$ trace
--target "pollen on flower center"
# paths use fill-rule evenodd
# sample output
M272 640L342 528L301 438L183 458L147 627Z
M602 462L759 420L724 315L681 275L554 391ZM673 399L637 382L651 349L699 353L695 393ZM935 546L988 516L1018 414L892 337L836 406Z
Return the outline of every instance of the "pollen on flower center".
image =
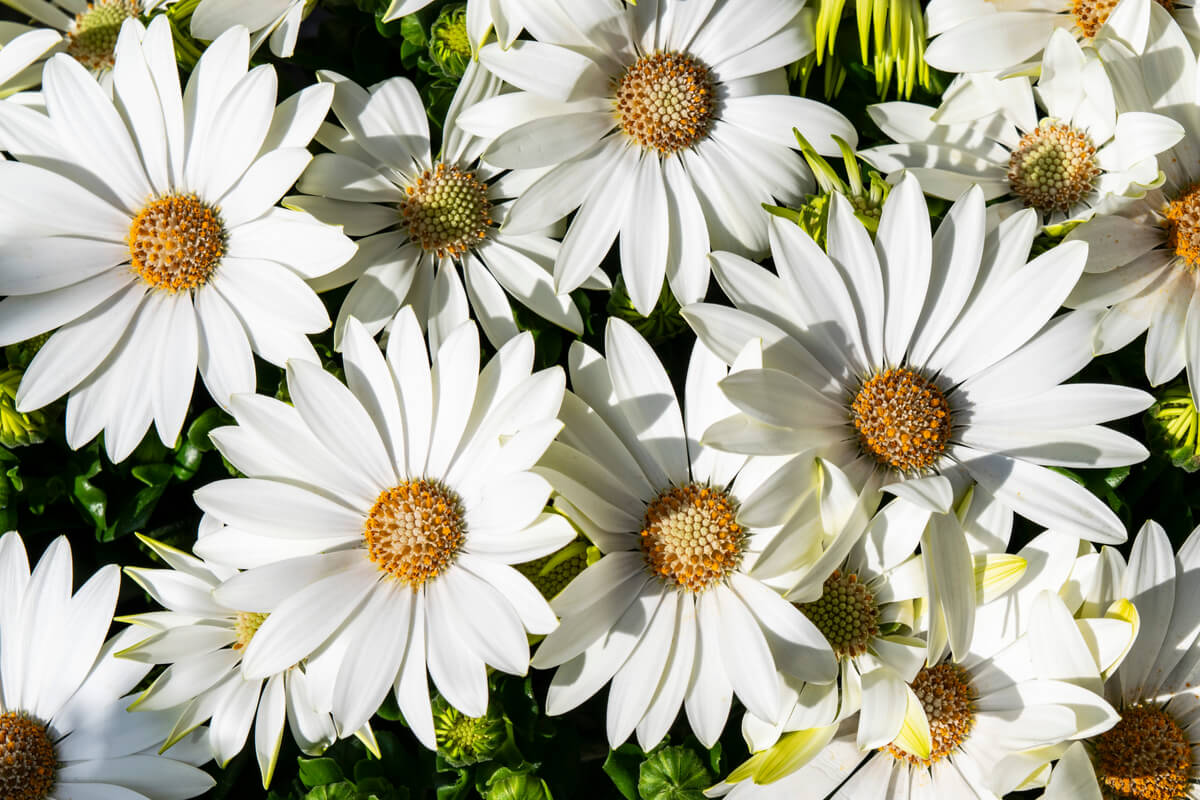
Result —
M231 646L235 650L244 649L251 641L258 630L268 617L268 613L238 612L236 617L235 626L236 642Z
M911 369L902 367L883 370L866 380L850 404L851 420L857 432L861 449L882 464L903 472L917 472L931 468L945 450L949 441L951 429L951 416L944 393L932 382Z
M622 131L644 148L657 150L663 157L694 145L708 135L715 116L714 85L710 69L688 54L676 52L658 52L638 58L616 82L615 103L617 115Z
M920 758L893 745L888 745L883 749L895 758L917 766L927 767L941 760L950 754L966 740L974 723L974 711L972 707L973 689L967 672L958 665L945 663L930 667L924 667L909 685L921 703L929 724L931 736L931 750L928 759Z
M1072 0L1072 10L1077 24L1086 38L1093 38L1118 4L1119 0ZM1170 11L1174 9L1174 0L1156 0L1160 6Z
M878 620L879 610L872 593L860 582L855 573L845 573L835 570L824 583L821 596L817 601L797 606L813 623L826 639L838 658L861 656L867 652L870 641L879 634Z
M1083 199L1092 189L1095 181L1101 172L1096 160L1096 150L1087 135L1068 125L1044 119L1036 129L1024 135L1011 155L1007 174L1011 189L1027 206L1045 212L1056 210L1067 211Z
M140 13L140 0L95 0L88 3L86 9L76 15L66 34L66 52L83 65L92 70L113 68L115 45L124 20L138 17Z
M1168 245L1190 270L1200 269L1200 184L1195 184L1170 203L1163 213L1166 218L1167 238Z
M214 208L204 203L194 194L180 194L161 197L152 201L142 208L133 219L128 237L133 270L152 287L173 291L194 289L204 284L216 270L225 251L226 233L222 220Z
M434 253L439 257L461 255L484 239L493 221L491 217L491 204L486 195L487 187L478 180L474 172L440 163L432 170L425 170L415 183L405 188L406 196L398 208L408 227L410 235L425 251Z
M0 798L7 800L42 800L49 795L54 786L57 763L56 753L45 726L26 715L18 712L0 713Z
M1124 708L1117 724L1094 740L1097 777L1107 797L1123 800L1179 800L1188 797L1192 760L1188 737L1177 722L1163 709L1154 705L1134 704Z
M466 538L465 514L459 494L437 481L423 478L405 482L381 493L368 515L364 528L369 558L382 570L415 589L439 574L453 562Z
M647 507L641 532L641 550L648 571L665 582L695 592L703 591L738 568L743 556L747 535L745 529L735 521L738 509L736 501L723 490L700 484L692 483L682 487L673 487L664 491Z

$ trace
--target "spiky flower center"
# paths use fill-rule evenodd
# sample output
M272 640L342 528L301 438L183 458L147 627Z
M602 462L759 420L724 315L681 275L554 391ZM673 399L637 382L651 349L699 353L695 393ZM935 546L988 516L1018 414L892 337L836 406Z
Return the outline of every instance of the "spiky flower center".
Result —
M1007 174L1011 189L1026 205L1042 212L1067 211L1083 200L1092 189L1101 172L1096 159L1096 149L1087 135L1071 126L1050 120L1043 120L1036 129L1025 134L1011 155Z
M475 173L440 162L434 169L424 171L415 182L405 188L406 196L399 208L411 236L423 249L440 257L461 255L484 239L493 221L491 217L491 204L486 195L487 187L477 179Z
M96 0L88 3L85 10L77 14L66 33L66 52L88 69L111 69L114 64L114 51L119 32L125 20L139 17L140 11L140 0Z
M422 478L404 482L381 493L368 515L364 528L369 558L383 571L415 589L441 573L454 561L466 538L465 512L459 495L439 481Z
M176 194L155 199L142 208L133 219L128 237L133 270L152 287L172 291L189 290L202 286L215 272L225 251L226 231L216 209L204 203L195 194Z
M1096 772L1105 796L1117 800L1182 800L1189 796L1189 779L1192 767L1191 750L1187 736L1178 723L1161 707L1139 703L1125 707L1117 724L1095 740Z
M882 464L903 472L919 472L929 469L946 450L951 432L951 414L944 394L935 384L910 368L902 367L883 370L867 379L851 402L850 413L862 450Z
M824 583L821 598L811 603L798 605L799 610L809 618L826 639L838 658L861 656L867 652L870 641L879 634L878 620L879 610L873 595L854 573L845 573L835 570Z
M42 800L49 795L54 785L57 763L56 753L45 726L28 716L19 712L0 713L0 798L7 800Z
M1167 240L1168 245L1182 261L1184 266L1190 270L1200 269L1200 182L1190 187L1169 204L1163 213L1166 218Z
M909 685L921 703L929 724L931 736L931 750L928 758L920 758L891 744L883 748L895 758L917 766L927 767L945 758L961 745L969 735L974 721L972 702L974 693L968 673L960 666L953 664L941 664L923 668Z
M241 650L248 646L256 633L268 617L268 613L244 612L238 612L235 621L236 642L231 647L236 650Z
M1118 4L1119 0L1072 0L1072 10L1078 26L1086 38L1093 38ZM1158 4L1169 11L1174 10L1174 0L1157 0Z
M743 556L747 535L745 529L735 521L739 505L728 493L720 489L693 482L685 486L666 489L647 507L641 532L641 550L648 571L665 582L696 593L703 591L738 568Z
M657 52L642 56L628 68L616 82L615 103L618 120L623 132L644 148L656 150L663 157L696 144L708 135L715 117L714 83L710 69L692 56L679 52Z

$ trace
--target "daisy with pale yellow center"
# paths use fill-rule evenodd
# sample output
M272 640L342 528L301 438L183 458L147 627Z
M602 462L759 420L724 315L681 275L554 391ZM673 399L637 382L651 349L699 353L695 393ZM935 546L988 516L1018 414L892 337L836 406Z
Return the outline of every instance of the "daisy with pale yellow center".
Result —
M162 443L173 447L187 413L197 369L214 401L225 406L232 394L255 389L254 355L282 366L288 357L317 358L305 335L329 327L327 311L305 281L327 273L349 260L356 246L338 230L304 213L275 206L312 158L305 148L330 105L330 87L308 87L276 107L276 75L269 65L250 70L247 30L234 28L211 45L181 91L169 22L158 18L146 29L131 19L121 27L111 98L77 61L59 53L47 63L44 82L45 113L14 103L0 103L0 140L14 159L1 163L0 290L0 343L8 344L53 331L23 377L16 400L19 410L37 409L68 393L65 437L77 449L104 430L106 451L114 463L127 457L154 423Z
M529 667L528 635L554 631L558 620L535 586L512 566L551 554L571 542L577 533L561 515L544 512L552 487L531 468L563 426L557 419L565 379L559 368L533 372L534 342L528 333L513 338L480 370L480 338L474 323L461 324L430 354L415 315L407 306L392 324L385 357L362 324L351 318L343 342L348 387L310 361L291 360L287 384L293 405L258 395L235 395L230 406L238 425L214 430L211 437L223 455L248 477L215 482L196 491L195 501L209 516L194 550L210 563L248 569L223 581L213 599L223 607L266 616L244 648L227 656L241 658L241 675L252 683L282 673L300 662L316 708L330 709L340 736L362 729L391 691L417 739L436 749L428 677L448 703L469 717L483 716L488 704L488 667L523 675Z

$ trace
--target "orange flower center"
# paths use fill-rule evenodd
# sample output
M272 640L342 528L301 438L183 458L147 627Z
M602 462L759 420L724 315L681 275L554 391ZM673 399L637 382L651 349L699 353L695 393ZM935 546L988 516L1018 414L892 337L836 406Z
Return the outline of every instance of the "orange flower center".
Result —
M709 134L715 115L714 86L710 69L688 54L676 52L660 52L639 57L616 82L615 101L618 120L623 132L644 148L656 150L663 157L696 144Z
M697 593L703 591L738 568L742 559L747 537L746 530L735 521L738 505L724 490L700 484L693 483L663 491L646 509L641 538L641 550L648 571L665 582Z
M1176 721L1162 709L1154 705L1134 704L1124 708L1117 724L1094 740L1096 757L1096 774L1107 797L1119 800L1183 800L1189 796L1189 782L1192 766L1191 750L1187 736Z
M7 800L42 800L50 794L55 782L57 759L53 744L47 732L46 726L19 712L0 713L0 798Z
M437 481L425 478L405 482L381 493L369 514L364 529L369 558L384 572L415 588L444 571L454 560L466 539L465 515L461 501L456 492Z
M167 195L152 201L140 210L133 220L128 237L133 270L150 286L171 291L189 290L203 286L215 271L225 251L226 232L222 221L214 208L205 204L194 194Z
M974 723L974 712L972 707L973 689L966 671L960 666L953 664L940 664L935 666L922 668L910 685L922 705L929 724L932 744L929 758L923 759L889 744L883 749L896 758L916 766L927 767L947 757L965 741Z
M951 433L951 416L944 393L934 384L910 368L894 368L879 372L864 382L851 404L851 420L858 434L860 447L882 464L903 472L920 472L933 466L946 449Z

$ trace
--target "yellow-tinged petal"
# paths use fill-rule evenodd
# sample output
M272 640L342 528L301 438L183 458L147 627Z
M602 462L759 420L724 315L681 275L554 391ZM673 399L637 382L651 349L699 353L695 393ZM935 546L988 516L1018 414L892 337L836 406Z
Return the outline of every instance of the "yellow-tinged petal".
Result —
M893 743L898 748L922 760L928 759L932 751L932 739L928 720L921 702L910 687L906 687L908 695L908 700L904 720L899 734Z
M1128 639L1119 654L1111 664L1101 666L1101 676L1106 680L1120 665L1128 653L1140 630L1140 616L1135 606L1128 599L1119 599L1111 604L1105 614L1105 619L1114 619L1127 622L1131 627Z
M792 732L784 735L775 745L760 754L763 758L754 772L753 779L756 784L768 784L786 777L809 762L826 747L833 737L838 725L827 726Z
M989 553L974 555L974 572L977 602L981 604L988 602L1004 594L1019 582L1028 567L1026 559L1017 555L1001 553Z

